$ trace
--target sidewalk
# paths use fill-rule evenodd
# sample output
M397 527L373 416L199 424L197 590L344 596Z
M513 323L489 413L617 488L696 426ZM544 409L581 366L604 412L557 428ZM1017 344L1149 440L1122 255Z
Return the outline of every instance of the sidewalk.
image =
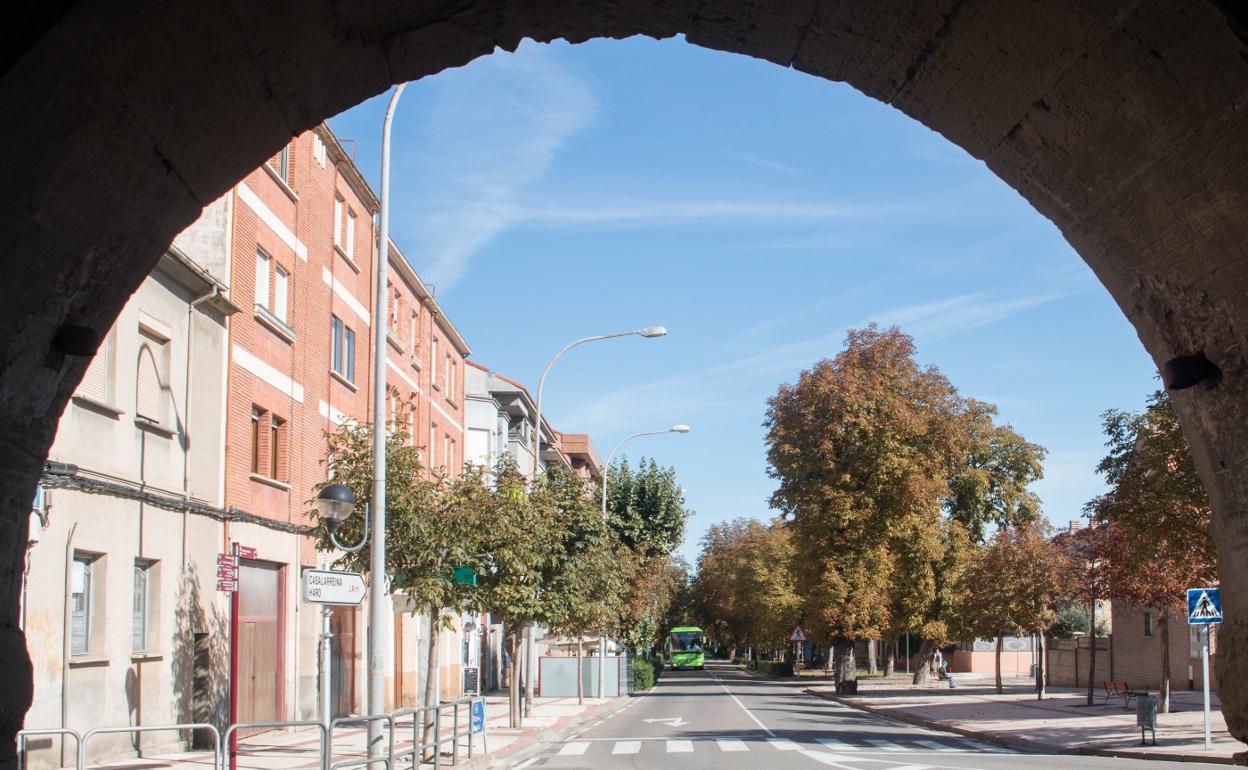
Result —
M1215 694L1211 699L1212 751L1204 751L1202 697L1201 692L1171 691L1171 713L1158 715L1157 744L1142 746L1134 709L1124 710L1120 702L1112 698L1107 706L1100 706L1104 693L1097 689L1094 707L1086 706L1086 690L1048 688L1044 701L1037 700L1032 680L1008 678L1003 681L1004 694L996 694L991 674L954 674L957 688L950 690L944 681L913 687L908 676L860 680L857 696L836 696L833 684L821 682L809 687L807 692L901 721L943 729L1018 748L1041 752L1088 754L1136 758L1231 763L1231 756L1248 748L1229 735Z
M486 695L486 723L484 752L481 735L473 736L473 757L468 759L468 737L461 737L452 753L450 713L444 711L442 728L441 767L451 767L453 757L458 759L457 768L491 768L498 760L590 719L612 712L630 702L630 698L585 699L584 705L579 705L576 698L535 698L530 716L524 719L524 728L509 728L507 694ZM268 731L238 739L234 770L317 770L321 767L320 732L318 728L304 728ZM88 763L88 767L115 770L212 770L215 761L211 751L193 751L173 754L151 755L105 763ZM364 770L366 729L353 727L336 729L333 736L332 763L355 762L351 770ZM413 746L413 730L408 716L406 726L395 728L394 741L396 754ZM467 711L460 709L460 730L467 730ZM231 770L228 756L225 760L225 770ZM422 768L432 767L432 762L424 762Z

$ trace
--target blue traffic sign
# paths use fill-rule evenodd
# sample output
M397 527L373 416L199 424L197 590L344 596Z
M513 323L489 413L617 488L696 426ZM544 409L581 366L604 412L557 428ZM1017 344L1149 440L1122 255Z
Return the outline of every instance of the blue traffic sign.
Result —
M485 724L485 718L484 699L477 699L472 702L470 721L470 729L473 734L483 733Z
M1223 619L1222 607L1219 588L1195 588L1187 590L1188 624L1206 624L1221 623Z

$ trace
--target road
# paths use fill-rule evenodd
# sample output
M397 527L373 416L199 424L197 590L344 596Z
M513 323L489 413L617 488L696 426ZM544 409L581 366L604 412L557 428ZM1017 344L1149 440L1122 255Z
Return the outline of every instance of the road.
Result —
M509 767L569 770L575 768L705 768L709 770L810 768L831 767L846 770L951 770L1067 768L1071 770L1138 767L1142 770L1211 768L1215 765L1024 753L946 733L898 723L800 692L799 686L759 679L723 663L709 663L705 671L667 671L651 694L633 700L621 710L557 742L543 746L538 754L514 761Z

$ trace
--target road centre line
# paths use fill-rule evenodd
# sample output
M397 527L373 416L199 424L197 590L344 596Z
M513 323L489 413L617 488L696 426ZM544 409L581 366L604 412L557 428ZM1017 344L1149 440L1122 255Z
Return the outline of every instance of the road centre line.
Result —
M766 733L768 737L776 737L775 732L765 726L737 697L712 670L707 669L711 676L746 714L760 728Z

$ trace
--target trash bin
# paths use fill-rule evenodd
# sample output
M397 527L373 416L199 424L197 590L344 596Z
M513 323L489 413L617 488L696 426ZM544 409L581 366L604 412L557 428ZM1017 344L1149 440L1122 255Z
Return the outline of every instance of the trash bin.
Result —
M1156 737L1155 733L1157 721L1158 707L1158 700L1156 696L1144 694L1137 697L1137 724L1141 730L1141 745L1146 745L1145 731L1152 731L1152 745L1156 745Z
M839 695L856 695L858 682L855 680L836 682L836 693Z

